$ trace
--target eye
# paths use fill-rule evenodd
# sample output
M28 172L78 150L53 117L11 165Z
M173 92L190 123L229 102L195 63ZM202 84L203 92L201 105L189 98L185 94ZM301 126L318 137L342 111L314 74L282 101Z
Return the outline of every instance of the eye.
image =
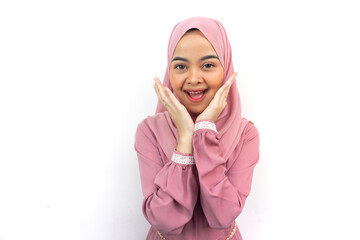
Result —
M213 66L214 68L214 65L210 63L206 63L208 64L204 64L203 68L208 69L212 68Z
M180 70L184 70L186 67L185 66L181 64L178 64L174 66L174 68Z

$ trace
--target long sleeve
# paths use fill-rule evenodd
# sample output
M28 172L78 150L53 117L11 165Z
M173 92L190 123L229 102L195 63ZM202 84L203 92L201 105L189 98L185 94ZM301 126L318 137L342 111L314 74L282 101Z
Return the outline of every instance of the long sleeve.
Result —
M231 225L243 209L245 201L250 192L251 185L254 168L259 159L259 134L257 128L251 123L245 128L244 137L239 144L229 159L233 158L234 162L230 168L226 170L226 159L224 159L218 154L219 144L217 137L216 125L210 121L205 121L195 124L203 126L197 129L194 134L193 144L194 148L194 157L197 168L200 186L200 199L204 213L211 228L225 228Z
M156 229L162 233L167 234L179 234L183 231L184 226L192 217L194 208L198 198L199 185L197 173L192 154L183 154L174 149L172 157L170 161L164 160L165 156L161 154L155 138L145 124L139 124L136 132L135 147L138 158L141 182L144 199L142 205L143 214L150 224Z

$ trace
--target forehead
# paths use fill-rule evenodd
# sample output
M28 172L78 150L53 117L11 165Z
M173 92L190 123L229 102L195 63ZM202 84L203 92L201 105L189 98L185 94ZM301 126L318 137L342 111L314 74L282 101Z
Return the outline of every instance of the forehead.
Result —
M211 44L201 31L197 30L193 30L184 34L177 44L175 48L175 50L173 56L178 55L193 55L212 54L217 56L216 52Z

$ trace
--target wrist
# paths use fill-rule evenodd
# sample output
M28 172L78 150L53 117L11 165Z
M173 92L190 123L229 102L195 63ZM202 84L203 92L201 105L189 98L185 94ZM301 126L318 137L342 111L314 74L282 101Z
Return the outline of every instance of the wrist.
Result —
M190 139L189 137L185 138L184 137L182 138L180 137L178 144L176 148L176 150L182 153L187 154L193 154L192 137L192 135Z
M204 118L202 119L196 119L195 123L194 124L204 121L214 123L215 125L215 121L209 118L205 118L207 119Z
M200 115L196 120L195 122L204 121L208 121L215 122L217 119L217 117L213 116L202 116Z
M194 130L186 132L179 132L179 140L186 141L190 140L192 143L192 139L194 134Z

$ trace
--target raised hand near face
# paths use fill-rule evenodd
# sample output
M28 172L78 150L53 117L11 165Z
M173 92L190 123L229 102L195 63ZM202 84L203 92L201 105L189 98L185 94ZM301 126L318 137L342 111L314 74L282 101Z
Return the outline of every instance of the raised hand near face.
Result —
M189 142L190 140L190 144L185 144L190 148L194 130L194 123L184 105L179 102L169 88L163 86L161 82L158 78L155 78L154 87L159 100L162 104L168 111L171 118L177 128L179 133L180 141L184 141ZM182 151L185 152L189 152L190 149Z
M224 84L224 85L219 88L211 102L210 102L208 106L196 119L196 121L205 120L210 120L214 122L215 122L225 107L227 103L226 101L230 88L232 84L235 80L237 73L233 73L229 78Z

